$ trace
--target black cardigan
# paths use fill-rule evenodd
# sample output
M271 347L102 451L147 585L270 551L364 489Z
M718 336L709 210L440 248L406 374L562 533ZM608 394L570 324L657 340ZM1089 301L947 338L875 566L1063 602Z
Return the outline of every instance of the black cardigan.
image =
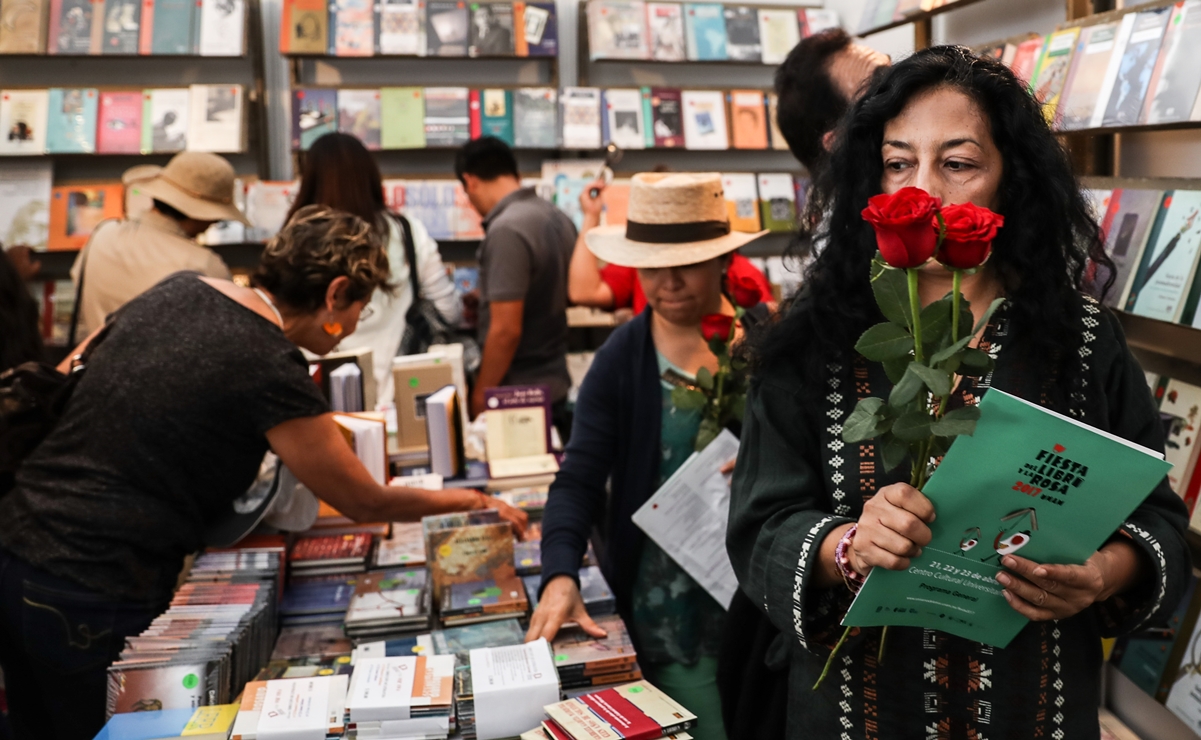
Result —
M615 331L599 350L579 391L571 437L559 472L551 487L543 521L542 558L542 586L558 575L567 574L578 581L578 571L594 526L600 526L605 535L605 547L597 549L601 568L615 595L619 613L630 618L632 589L646 535L633 523L632 516L657 489L660 457L659 449L662 405L658 365L650 329L650 308ZM606 495L606 481L611 479L611 495Z

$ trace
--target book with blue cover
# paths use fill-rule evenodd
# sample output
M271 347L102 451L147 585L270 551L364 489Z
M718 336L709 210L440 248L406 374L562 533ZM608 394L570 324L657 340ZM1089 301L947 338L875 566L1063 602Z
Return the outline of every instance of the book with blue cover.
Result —
M48 153L95 153L99 95L96 88L51 88L49 92L46 149Z
M689 3L684 5L687 56L690 61L727 61L727 32L724 14L724 6L716 3Z
M482 135L499 138L510 146L514 146L513 103L513 91L497 88L480 90L480 118Z
M140 0L105 0L104 5L102 54L127 55L136 55L138 52L142 5Z
M1102 126L1128 126L1138 124L1154 69L1158 59L1166 27L1174 6L1151 9L1137 13L1129 38L1117 70L1117 75L1101 122Z
M280 606L280 613L285 624L296 624L303 623L307 617L332 617L341 623L355 591L356 577L343 577L335 580L291 583L285 591Z
M523 17L523 28L515 29L518 34L524 33L529 57L557 57L559 48L557 17L554 3L525 3Z
M196 3L192 0L155 0L153 16L152 54L160 55L182 55L192 54L197 51L193 46L193 25L198 21L195 17Z

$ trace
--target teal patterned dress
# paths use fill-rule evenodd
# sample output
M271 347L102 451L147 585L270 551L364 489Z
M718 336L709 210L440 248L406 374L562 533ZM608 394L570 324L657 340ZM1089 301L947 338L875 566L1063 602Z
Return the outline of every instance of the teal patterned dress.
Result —
M698 727L688 732L700 740L724 740L725 736L721 721L720 700L716 688L716 661L726 614L725 609L669 556L648 538L643 549L633 590L633 623L631 627L637 640L640 663L648 679L698 716ZM685 411L675 408L671 401L672 384L662 381L662 408L660 442L661 458L658 483L662 486L692 454L701 418L700 410ZM669 368L686 377L691 377L658 353L660 374Z

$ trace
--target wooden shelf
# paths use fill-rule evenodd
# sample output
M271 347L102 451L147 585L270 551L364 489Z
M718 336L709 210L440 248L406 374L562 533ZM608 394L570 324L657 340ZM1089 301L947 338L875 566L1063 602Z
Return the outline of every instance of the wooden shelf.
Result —
M1201 128L1201 121L1182 121L1173 123L1142 125L1118 126L1063 130L1055 130L1054 133L1058 135L1086 135L1121 134L1194 129Z
M913 23L918 23L929 20L944 13L956 10L981 2L981 0L955 0L933 10L916 13L900 20L895 20L883 25L855 32L856 35L861 37L871 35Z
M589 59L589 63L594 63L638 65L693 66L711 65L721 67L729 66L747 68L777 68L779 63L766 63L761 61L743 60L669 60L647 59L632 59L599 57Z
M127 60L131 59L162 60L168 59L181 60L207 60L211 59L228 60L248 59L248 55L244 53L239 55L211 55L189 54L151 54L147 55L137 54L49 54L17 53L15 54L0 54L0 60L35 60L58 59L81 60L114 59Z
M1114 310L1122 325L1128 345L1144 369L1201 386L1201 331L1188 326L1148 318Z
M288 52L281 55L288 59L323 60L363 60L380 59L446 61L450 60L509 61L542 61L557 62L558 57L549 55L539 55L519 56L513 55L449 56L427 55L390 54L354 55L344 55L313 53L296 53Z

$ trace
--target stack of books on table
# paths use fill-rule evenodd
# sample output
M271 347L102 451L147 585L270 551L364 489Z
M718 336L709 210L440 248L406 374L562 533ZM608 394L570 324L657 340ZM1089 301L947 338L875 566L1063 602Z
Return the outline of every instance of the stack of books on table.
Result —
M308 576L359 573L367 570L367 559L371 550L373 538L370 533L358 532L344 534L304 537L296 542L289 556L290 574L292 578Z
M310 625L285 627L281 630L268 664L255 678L256 681L350 673L353 644L344 633L341 623L334 625Z
M287 586L280 606L281 622L284 626L329 624L341 626L358 580L356 575L335 574L292 579Z
M277 634L277 590L284 548L282 538L259 538L238 549L203 554L197 559L184 585L175 593L169 608L136 637L128 638L118 660L108 668L108 706L110 714L137 711L152 706L164 709L181 709L229 702L267 661Z
M580 593L589 615L595 618L601 616L609 615L616 612L616 603L614 595L599 567L594 565L586 565L579 570ZM530 608L534 610L537 606L541 580L541 575L531 575L523 578L530 601Z
M431 618L431 596L428 581L428 571L422 567L372 572L359 578L345 616L346 634L355 639L380 639L387 636L429 630Z
M415 737L430 740L447 737L451 731L455 662L451 656L399 656L360 659L356 661L346 708L347 737L380 740Z
M400 523L392 523L391 534L387 539L378 539L372 561L372 569L420 566L426 564L426 557L422 526L420 522Z
M194 709L190 708L142 711L114 714L96 736L94 740L154 740L160 738L191 737L197 740L220 740L229 736L238 710L238 704L204 706Z
M696 725L696 716L645 680L589 693L544 707L546 717L541 726L547 740L593 740L597 738L639 737L648 739L665 737L690 738L685 732ZM637 728L636 734L631 734L632 728Z
M515 618L434 631L428 634L414 635L382 641L360 643L354 650L352 660L357 664L361 659L417 655L448 655L454 658L457 666L464 667L468 665L470 651L477 648L519 645L523 643L525 632Z
M523 617L529 609L529 602L521 579L517 575L459 584L451 584L444 589L440 610L442 622L446 627L500 620L512 617Z
M578 627L561 630L552 643L556 667L563 690L618 684L641 679L642 675L628 630L620 616L612 615L596 619L596 624L608 633L605 638L594 638Z
M266 740L270 738L337 738L343 736L345 729L344 719L350 676L342 674L256 681L246 684L230 738L234 740Z
M458 727L464 740L516 737L531 727L537 727L544 715L543 707L558 701L560 688L549 646L544 639L515 646L482 648L471 650L469 668L455 672Z

